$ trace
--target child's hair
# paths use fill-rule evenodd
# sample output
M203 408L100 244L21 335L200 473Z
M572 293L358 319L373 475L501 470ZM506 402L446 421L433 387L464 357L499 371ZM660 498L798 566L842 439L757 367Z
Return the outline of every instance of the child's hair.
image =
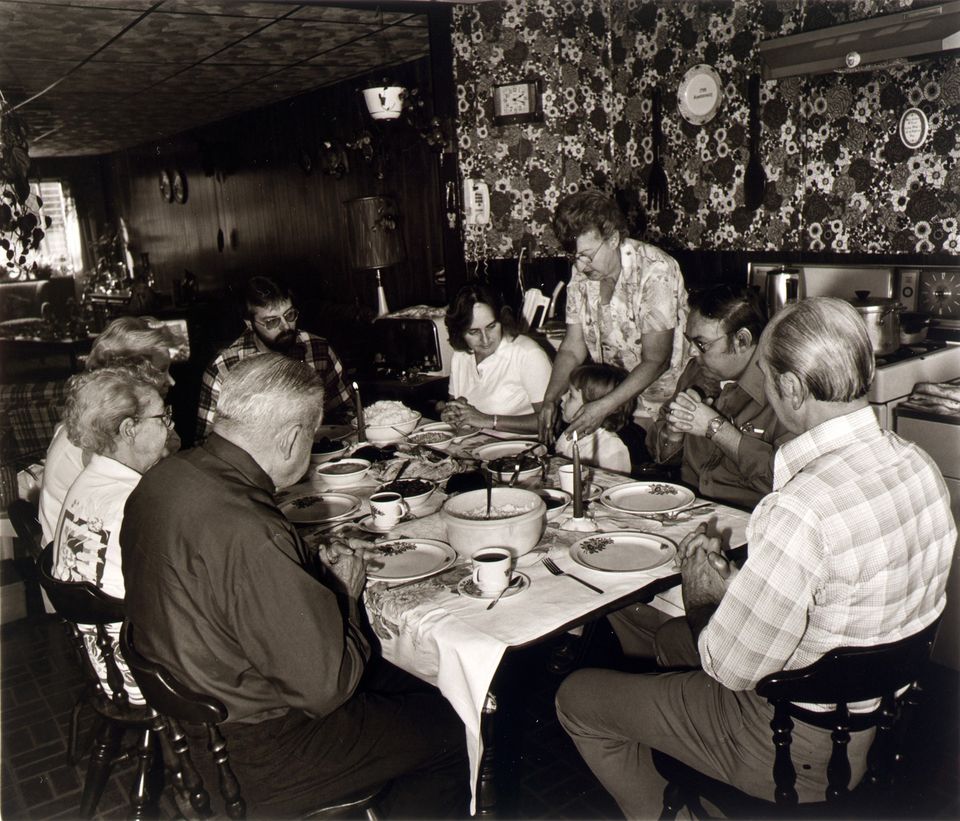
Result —
M570 374L570 384L581 391L584 403L594 401L607 395L625 380L628 374L626 370L618 366L602 363L588 363L576 367ZM632 418L636 402L634 398L619 407L604 420L602 427L612 432L617 432L627 424Z

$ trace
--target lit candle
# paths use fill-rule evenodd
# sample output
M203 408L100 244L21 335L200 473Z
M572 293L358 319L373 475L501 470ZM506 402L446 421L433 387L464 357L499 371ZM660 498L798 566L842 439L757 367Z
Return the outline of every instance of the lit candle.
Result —
M354 393L355 410L357 427L357 442L363 442L366 440L365 433L364 414L358 384L353 381L352 386Z
M573 516L577 520L583 517L582 486L580 457L577 432L574 430L573 437Z

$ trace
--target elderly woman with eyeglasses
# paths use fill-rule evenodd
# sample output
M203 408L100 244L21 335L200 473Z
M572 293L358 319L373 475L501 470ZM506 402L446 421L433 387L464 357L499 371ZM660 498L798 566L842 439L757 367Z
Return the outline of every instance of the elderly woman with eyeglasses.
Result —
M136 367L109 366L71 378L65 412L65 423L70 439L92 456L66 494L54 537L53 575L62 581L91 583L112 596L122 599L125 591L121 563L119 536L126 500L147 470L160 460L165 451L172 424L171 413L154 384L142 379ZM109 688L104 662L96 642L96 631L91 626L83 635L87 653L105 688ZM125 666L120 663L130 702L143 702ZM119 625L114 625L113 637L119 634Z
M628 371L628 378L609 394L583 406L567 427L566 436L592 434L611 413L636 397L635 422L645 429L656 416L661 404L672 395L686 359L686 345L683 335L688 311L687 296L680 268L674 259L656 247L628 237L625 217L612 199L597 191L582 191L561 200L554 215L554 230L562 245L568 249L573 268L566 303L566 334L557 354L539 415L539 431L543 441L552 441L560 401L569 385L571 371L589 358L596 362L618 365Z
M442 409L442 419L458 427L474 427L510 432L536 432L543 394L550 377L550 359L535 341L519 333L512 312L488 285L473 283L462 287L447 310L445 321L454 353L451 359L449 391L451 398Z

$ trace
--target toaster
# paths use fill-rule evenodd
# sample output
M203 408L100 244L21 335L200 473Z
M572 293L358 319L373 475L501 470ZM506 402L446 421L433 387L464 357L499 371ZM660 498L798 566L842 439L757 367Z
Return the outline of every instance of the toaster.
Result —
M449 376L453 350L450 344L444 320L445 308L420 305L403 309L378 318L373 323L375 339L375 358L379 365L396 372L414 372L437 376Z

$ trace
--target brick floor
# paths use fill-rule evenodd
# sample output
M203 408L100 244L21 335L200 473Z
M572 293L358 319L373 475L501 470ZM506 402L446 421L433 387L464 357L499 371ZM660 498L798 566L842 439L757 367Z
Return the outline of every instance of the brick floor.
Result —
M77 818L86 762L73 767L65 763L70 712L82 686L75 658L58 620L50 616L34 616L0 627L0 815L4 820ZM622 817L613 801L594 779L557 723L553 709L553 696L562 678L547 672L548 647L510 653L503 672L505 697L502 703L504 735L498 739L500 817L512 819L612 819ZM890 818L960 819L960 710L958 674L934 664L925 684L926 693L912 736L897 802L890 809ZM132 783L133 762L117 767L98 806L97 819L127 818L129 808L128 792ZM179 817L168 793L158 809L161 818ZM595 662L609 650L602 635L595 651ZM81 723L82 736L88 737L93 720L88 714Z

